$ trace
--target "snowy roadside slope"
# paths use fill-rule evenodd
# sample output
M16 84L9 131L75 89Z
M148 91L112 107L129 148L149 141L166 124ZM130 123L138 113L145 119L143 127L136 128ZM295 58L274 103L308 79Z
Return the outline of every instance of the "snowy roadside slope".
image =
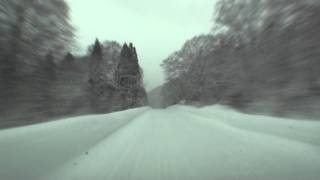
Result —
M48 180L192 180L320 180L320 122L314 121L301 121L242 114L221 106L215 106L198 109L189 107L176 106L163 110L141 109L117 113L109 115L82 117L78 119L50 123L5 131L0 131L0 179Z
M71 118L61 120L52 122L0 131L0 180L34 180L53 171L65 163L89 151L93 147L108 138L114 133L128 124L137 117L145 112L149 108L143 108L122 112L114 113L107 115L96 115Z

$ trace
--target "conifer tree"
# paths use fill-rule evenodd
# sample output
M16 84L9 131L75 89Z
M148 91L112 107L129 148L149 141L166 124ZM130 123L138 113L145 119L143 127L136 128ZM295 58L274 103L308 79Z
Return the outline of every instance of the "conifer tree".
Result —
M88 89L89 97L92 109L96 112L108 112L110 107L109 103L110 99L113 95L114 89L113 85L108 82L108 75L106 71L107 69L103 56L103 49L101 44L97 38L89 59L90 60L89 65L90 68L88 84Z
M120 94L122 98L122 108L125 109L140 106L145 105L146 101L146 95L145 90L142 84L142 75L140 67L138 63L138 58L136 50L132 43L129 44L129 46L125 43L123 46L120 56L120 60L116 72L116 77L117 87Z

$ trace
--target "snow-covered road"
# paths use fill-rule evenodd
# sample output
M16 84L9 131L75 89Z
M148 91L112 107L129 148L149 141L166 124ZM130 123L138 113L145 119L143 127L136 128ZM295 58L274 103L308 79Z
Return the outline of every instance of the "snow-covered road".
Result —
M209 107L198 109L181 106L176 106L163 110L156 110L144 108L115 113L107 115L86 116L14 129L0 131L0 179L7 180L144 180L264 180L320 180L320 121L310 121L292 120L252 115L245 115L220 106Z

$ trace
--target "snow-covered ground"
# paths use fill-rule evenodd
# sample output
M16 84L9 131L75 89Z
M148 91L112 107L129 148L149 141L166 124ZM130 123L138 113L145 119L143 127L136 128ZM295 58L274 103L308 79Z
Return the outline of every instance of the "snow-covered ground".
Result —
M175 106L164 110L155 110L148 108L137 109L105 115L88 116L73 118L31 126L0 131L0 179L7 180L146 180L320 180L320 121L293 120L242 114L221 106L215 106L198 109L181 106Z

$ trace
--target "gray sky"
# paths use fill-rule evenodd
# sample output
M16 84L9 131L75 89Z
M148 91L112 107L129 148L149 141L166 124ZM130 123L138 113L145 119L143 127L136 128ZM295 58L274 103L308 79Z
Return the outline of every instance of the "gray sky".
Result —
M163 71L160 65L163 60L175 51L180 49L185 41L196 35L204 33L208 33L211 27L211 17L215 0L67 0L71 8L72 21L77 29L77 36L80 44L81 52L85 52L87 46L93 43L97 36L101 41L108 40L114 40L120 43L129 42L133 42L137 49L140 61L140 64L144 71L145 78L144 80L148 90L149 90L163 83L164 81Z

